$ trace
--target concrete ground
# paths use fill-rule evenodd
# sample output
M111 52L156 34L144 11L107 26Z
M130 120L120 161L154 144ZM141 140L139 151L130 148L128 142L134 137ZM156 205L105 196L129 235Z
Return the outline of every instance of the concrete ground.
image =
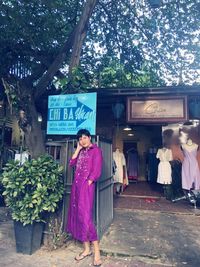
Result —
M173 266L184 267L182 266L196 267L200 267L200 237L199 224L200 222L199 211L188 214L161 212L143 210L115 209L113 222L101 241L101 250L103 263L101 267L113 267L117 266L130 267L150 267ZM9 216L5 216L6 208L0 208L0 267L7 267L82 267L93 266L91 256L78 263L73 259L81 250L81 246L79 243L71 242L61 249L50 251L44 246L32 255L24 255L15 252L15 244L12 221Z
M196 267L200 266L200 237L199 224L200 222L199 211L193 211L194 213L189 215L185 214L166 213L151 211L136 211L121 209L115 209L115 217L112 225L107 233L103 238L101 243L104 251L107 254L111 253L113 255L127 255L130 257L139 259L149 264L157 264L167 266L185 266Z

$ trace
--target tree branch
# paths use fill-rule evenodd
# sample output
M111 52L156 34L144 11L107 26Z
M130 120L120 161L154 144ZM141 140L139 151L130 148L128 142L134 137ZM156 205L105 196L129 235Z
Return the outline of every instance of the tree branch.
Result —
M91 16L94 8L99 0L87 0L83 9L83 11L79 21L72 31L69 35L67 39L56 58L54 60L47 71L42 77L36 86L35 94L35 98L37 98L41 96L46 89L46 88L51 80L52 81L54 76L59 69L66 58L66 57L70 52L72 48L72 53L71 57L70 66L71 69L79 63L79 60L83 41L86 34L87 28L88 23Z
M77 27L77 33L75 36L74 44L73 46L71 58L69 66L69 74L71 74L73 68L79 65L80 58L83 42L86 36L87 32L88 23L94 9L98 1L99 0L88 0L86 4L81 17L79 21L79 23Z

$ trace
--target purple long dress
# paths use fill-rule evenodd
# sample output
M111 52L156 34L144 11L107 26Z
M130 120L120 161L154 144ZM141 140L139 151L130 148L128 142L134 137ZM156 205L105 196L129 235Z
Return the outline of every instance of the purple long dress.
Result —
M74 180L72 185L71 192L66 231L71 233L74 238L82 242L98 240L97 234L93 220L93 207L95 188L95 182L90 185L88 183L88 179L96 182L99 178L101 174L102 164L102 152L100 148L95 144L91 144L93 145L86 149L81 149L77 158L70 160L70 166L74 166L76 167Z
M194 189L200 189L200 172L196 156L197 156L197 147L190 151L187 150L183 148L184 158L183 162L182 163L182 188L187 190Z

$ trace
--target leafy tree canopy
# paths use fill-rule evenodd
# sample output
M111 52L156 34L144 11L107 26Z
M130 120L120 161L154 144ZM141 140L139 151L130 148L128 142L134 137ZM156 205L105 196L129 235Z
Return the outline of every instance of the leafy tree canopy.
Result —
M37 121L38 106L35 104L47 88L53 88L57 85L68 92L84 90L93 87L111 87L154 86L174 84L191 84L200 83L200 52L199 48L200 24L200 5L199 0L88 0L81 1L77 0L64 1L60 0L50 1L46 0L2 0L0 6L0 76L10 103L23 108L20 127L25 133L29 150L33 151L32 155L36 157L45 151L42 133ZM153 1L157 2L156 8L152 8L149 3Z
M99 0L90 21L90 25L86 40L83 48L81 60L81 68L87 82L83 86L114 86L118 85L131 86L138 83L138 78L143 74L148 76L149 82L143 85L159 85L164 83L193 83L198 81L200 55L199 48L200 4L193 0L163 0L159 8L153 9L147 0L140 1L124 0L115 1L111 0ZM2 77L12 70L16 73L16 68L21 70L22 75L29 74L29 78L34 85L42 77L76 24L81 14L83 1L65 1L59 0L53 1L41 0L37 1L11 0L2 2L0 12L0 27L1 31L0 40L0 55L1 59L0 72ZM115 72L115 82L108 83L103 77L109 80L108 68ZM63 65L69 63L69 54ZM58 76L62 77L60 71Z
M200 5L199 1L191 0L163 0L159 8L151 8L149 1L142 1L138 0L134 1L128 0L114 1L110 0L101 0L91 21L91 25L84 48L82 64L86 68L88 73L94 74L94 72L101 73L103 69L112 66L116 61L123 66L123 70L128 74L130 74L137 80L138 74L145 70L144 74L153 73L154 80L151 79L150 86L160 85L164 81L165 84L189 84L200 83L199 77L200 71L199 67L200 59L200 52L199 48L200 42L199 35L200 37ZM98 81L99 76L95 77Z
M63 44L67 36L74 26L77 21L78 13L81 7L77 1L63 1L59 0L53 1L44 0L22 1L11 0L7 1L3 1L0 10L0 31L1 29L0 42L1 46L0 51L1 62L0 69L1 76L6 74L13 68L13 73L18 64L21 64L21 68L26 70L33 77L32 81L39 79L43 74L54 58Z

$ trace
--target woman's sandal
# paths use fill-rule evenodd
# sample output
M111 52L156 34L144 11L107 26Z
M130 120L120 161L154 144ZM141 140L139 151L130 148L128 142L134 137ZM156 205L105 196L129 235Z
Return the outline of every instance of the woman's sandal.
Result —
M78 261L82 260L87 257L92 255L92 252L89 253L85 255L84 254L82 251L80 254L75 257L75 260ZM97 266L98 266L98 265L97 264Z
M100 258L99 260L94 260L93 265L94 266L98 267L101 266L102 262Z

